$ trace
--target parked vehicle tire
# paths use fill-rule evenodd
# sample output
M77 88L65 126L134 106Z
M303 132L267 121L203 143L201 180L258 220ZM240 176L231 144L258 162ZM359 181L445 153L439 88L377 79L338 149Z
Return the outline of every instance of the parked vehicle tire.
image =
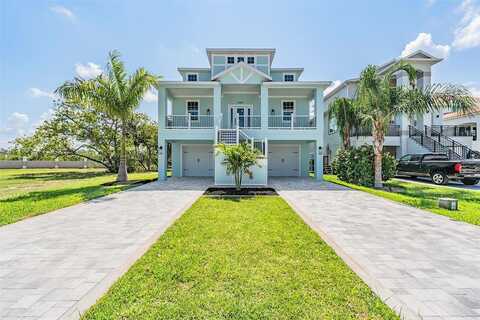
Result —
M475 185L479 183L480 181L480 179L464 179L462 180L461 180L464 185Z
M417 179L417 176L412 176L411 174L410 178L413 179Z
M438 171L431 173L431 178L433 183L437 185L444 185L448 183L448 179L447 175L444 172Z

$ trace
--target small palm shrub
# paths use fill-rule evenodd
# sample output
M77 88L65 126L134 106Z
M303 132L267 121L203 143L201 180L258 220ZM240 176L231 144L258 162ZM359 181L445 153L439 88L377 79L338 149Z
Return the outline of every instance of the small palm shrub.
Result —
M339 150L332 164L334 172L340 180L350 183L370 187L374 186L374 153L373 146L364 145L358 148L351 148ZM382 158L382 176L384 181L391 179L396 174L396 160L391 154L384 154Z
M241 190L242 178L244 174L252 176L251 167L258 164L258 159L261 155L260 151L256 149L245 143L235 145L229 145L221 144L217 147L220 152L223 153L224 157L223 165L226 167L227 174L233 174L236 188L236 190Z

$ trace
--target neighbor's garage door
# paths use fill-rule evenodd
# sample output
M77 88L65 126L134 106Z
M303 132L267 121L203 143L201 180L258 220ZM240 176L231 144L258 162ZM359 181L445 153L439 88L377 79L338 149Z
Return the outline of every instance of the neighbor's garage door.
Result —
M182 171L183 176L195 176L199 177L206 176L214 176L214 162L213 145L182 145Z
M299 176L299 145L279 145L269 144L268 149L268 168L269 176Z

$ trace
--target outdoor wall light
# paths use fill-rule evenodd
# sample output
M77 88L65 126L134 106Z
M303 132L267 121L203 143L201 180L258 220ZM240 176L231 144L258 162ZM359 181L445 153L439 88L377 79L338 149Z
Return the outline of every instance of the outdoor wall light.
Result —
M162 150L163 148L163 146L159 146L159 150Z
M274 108L273 110L272 108L271 113L274 114L275 112Z
M207 109L206 111L208 116L210 113L210 109Z

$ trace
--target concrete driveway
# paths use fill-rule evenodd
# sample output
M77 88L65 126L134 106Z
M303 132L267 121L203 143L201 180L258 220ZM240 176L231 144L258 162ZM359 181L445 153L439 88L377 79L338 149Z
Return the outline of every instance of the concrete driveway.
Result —
M277 190L303 218L382 299L406 319L438 320L443 319L480 319L480 227L451 220L446 217L410 207L365 193L326 183L318 184L313 179L272 179L271 183Z
M213 181L202 179L172 179L163 183L152 183L122 192L32 218L0 228L0 319L75 319L92 304L133 264L182 212L192 204Z

